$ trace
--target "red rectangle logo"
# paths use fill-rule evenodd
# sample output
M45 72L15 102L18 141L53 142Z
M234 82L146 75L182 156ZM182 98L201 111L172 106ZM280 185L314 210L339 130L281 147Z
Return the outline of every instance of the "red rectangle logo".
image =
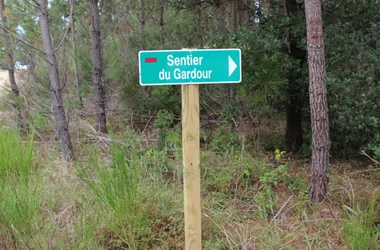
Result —
M145 62L148 63L156 63L157 62L157 58L145 58Z

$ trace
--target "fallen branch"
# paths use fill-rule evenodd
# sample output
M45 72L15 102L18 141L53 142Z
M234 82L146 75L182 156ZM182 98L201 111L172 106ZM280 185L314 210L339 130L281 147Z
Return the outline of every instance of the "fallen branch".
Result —
M93 133L92 134L93 138L100 142L107 148L108 148L108 144L106 144L112 141L112 139L111 138L100 135L100 133L93 128L89 123L84 123L84 125L88 127Z
M283 205L273 218L272 217L271 223L277 218L282 211L287 205L293 197L293 195L291 195Z
M380 165L380 162L376 160L371 157L366 153L365 152L364 150L361 150L361 154L369 158L370 159L372 159L370 160L376 164L376 165Z
M297 223L293 224L293 226L304 223L313 222L328 221L341 221L345 219L329 218L320 218L320 219L304 220Z

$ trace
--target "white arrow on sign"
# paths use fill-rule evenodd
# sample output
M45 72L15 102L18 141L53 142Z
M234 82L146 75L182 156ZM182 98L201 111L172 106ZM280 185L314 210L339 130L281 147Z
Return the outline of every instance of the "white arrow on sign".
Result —
M230 77L237 67L236 63L234 62L230 56L228 56L229 63L228 61L229 69L229 77Z

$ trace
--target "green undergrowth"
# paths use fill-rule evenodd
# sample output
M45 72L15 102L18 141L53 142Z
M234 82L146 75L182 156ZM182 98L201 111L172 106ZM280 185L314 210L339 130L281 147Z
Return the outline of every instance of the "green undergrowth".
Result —
M33 248L35 242L33 238L38 232L42 226L42 221L40 215L43 202L44 204L43 188L40 184L40 177L33 160L33 149L34 145L33 134L23 139L15 128L8 128L6 129L0 129L0 234L6 235L7 241L3 242L0 246L7 248Z
M16 130L0 130L0 150L1 156L0 249L184 249L183 177L181 147L178 131L167 129L161 143L147 145L146 139L129 129L124 133L111 134L112 141L108 143L81 145L81 152L76 163L67 163L59 158L59 152L46 150L47 146L33 141L33 136L21 138ZM340 176L332 174L332 182L329 195L330 199L318 205L313 205L307 198L308 183L305 169L294 165L284 152L277 150L269 154L249 153L234 147L221 151L201 150L202 233L203 249L325 249L329 247L335 249L374 249L378 241L378 191L373 191L369 199L364 199L364 189L354 189L349 193L359 192L356 196L352 195L348 202L345 194L339 191L341 186L347 185ZM352 207L352 213L345 208L345 203Z
M369 200L368 204L356 204L356 207L353 209L346 206L347 211L345 215L346 219L343 224L343 232L345 241L348 248L353 250L358 249L369 249L373 250L378 249L380 242L380 190L378 187L372 194Z
M5 130L0 129L0 177L2 181L6 180L9 178L15 178L17 177L26 181L30 181L30 175L33 167L32 163L33 147L33 135L26 138L22 138L19 134L17 130L13 128L3 129Z

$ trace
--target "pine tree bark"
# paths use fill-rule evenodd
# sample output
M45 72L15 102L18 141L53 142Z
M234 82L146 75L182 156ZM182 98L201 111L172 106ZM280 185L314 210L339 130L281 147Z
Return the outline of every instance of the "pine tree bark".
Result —
M287 117L286 131L285 138L286 149L290 152L298 152L301 148L303 143L302 124L302 109L300 105L300 98L297 93L294 93L299 91L297 87L292 85L296 84L293 77L288 77L289 84L288 89L288 101L286 113Z
M161 49L164 49L165 45L165 41L164 26L164 6L161 6L160 9L160 18L161 34Z
M40 21L40 25L43 43L46 56L48 64L48 70L51 88L50 91L53 103L53 114L56 124L56 132L59 138L64 157L67 160L74 160L74 155L73 148L71 143L70 136L66 119L64 107L62 100L59 73L58 67L58 63L53 46L49 22L49 14L47 8L47 0L38 0L39 7Z
M15 77L15 63L13 57L13 51L11 43L11 39L9 33L9 28L7 24L7 15L6 6L4 0L0 0L1 18L3 29L3 34L4 41L7 57L7 66L9 78L10 85L14 99L13 106L17 113L18 117L18 121L17 122L20 130L22 134L28 131L28 122L22 109L21 102L20 93ZM9 0L7 4L11 4Z
M144 50L145 48L145 15L144 10L145 6L144 4L144 0L139 0L139 13L140 31L140 50Z
M288 74L288 84L287 93L288 97L287 112L287 122L285 139L286 149L291 152L295 152L299 151L303 143L302 126L302 107L303 101L301 88L298 81L301 77L300 73L291 70ZM288 36L288 48L290 56L300 62L300 66L301 68L306 58L306 51L303 49L298 47L297 43L302 39L299 37L295 37L290 33ZM286 15L295 15L301 11L298 4L296 0L285 0Z
M80 108L83 109L83 101L80 92L80 82L78 66L76 51L76 42L75 23L73 11L73 8L74 4L73 0L71 0L70 5L70 18L71 24L70 22L71 27L72 41L73 59L74 65L74 84L76 88L77 92L77 96L79 104L80 104Z
M92 27L91 32L92 48L93 70L93 83L94 101L96 112L96 129L100 132L107 133L106 120L106 112L105 108L106 104L104 87L102 79L102 60L101 39L100 22L98 4L98 0L91 0L91 21Z
M239 16L238 7L238 0L234 0L231 2L232 16L232 30L235 34L237 32L239 25L238 19L239 20L238 14ZM229 104L231 104L237 101L237 85L235 84L230 84L228 85L229 97ZM235 130L236 126L235 122L230 120L229 127L230 132L232 132Z
M319 202L323 200L327 194L328 178L329 152L330 146L327 98L325 62L323 33L322 22L321 5L320 0L306 0L305 4L307 28L307 43L308 51L309 73L309 84L312 132L312 159L310 183L309 198L315 202Z
M232 19L233 31L236 32L238 28L238 0L233 0L232 3Z

